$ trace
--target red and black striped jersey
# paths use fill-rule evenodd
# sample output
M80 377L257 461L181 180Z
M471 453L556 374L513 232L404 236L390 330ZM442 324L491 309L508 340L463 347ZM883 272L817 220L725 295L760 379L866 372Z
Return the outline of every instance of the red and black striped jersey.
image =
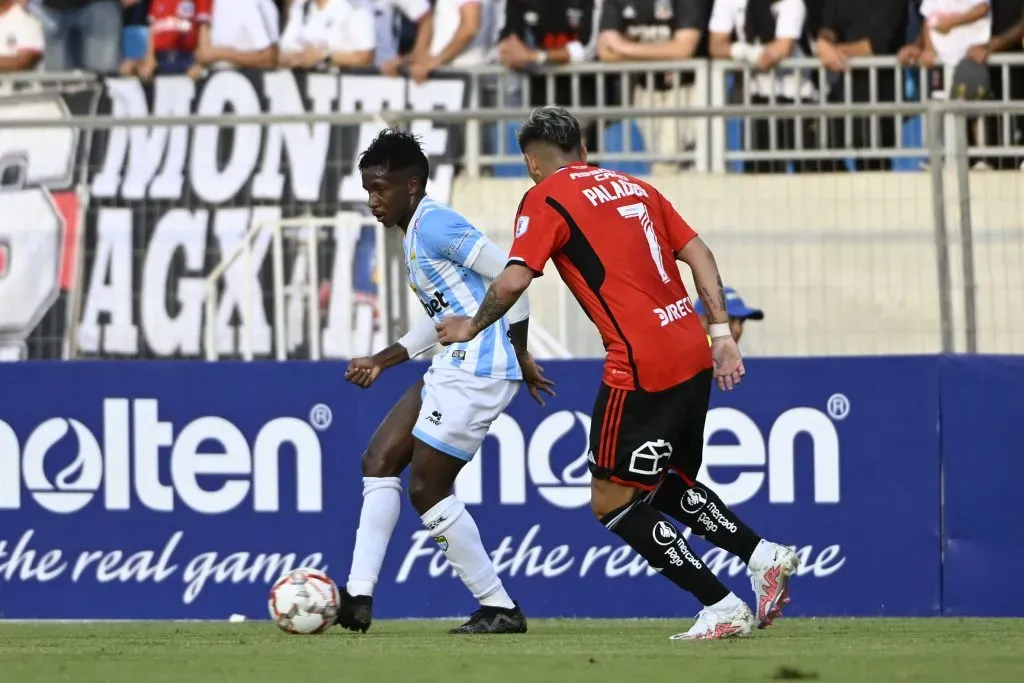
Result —
M516 219L515 236L509 262L524 265L540 275L549 259L600 332L607 352L603 381L612 388L658 391L674 387L713 365L705 334L676 266L676 255L696 234L665 197L648 183L630 176L580 163L565 167L530 190L523 199Z

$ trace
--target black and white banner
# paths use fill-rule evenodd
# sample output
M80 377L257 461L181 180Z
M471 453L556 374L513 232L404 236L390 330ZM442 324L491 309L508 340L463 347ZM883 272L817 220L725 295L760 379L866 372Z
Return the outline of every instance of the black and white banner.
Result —
M328 219L320 233L318 267L322 288L322 351L328 357L368 351L373 314L359 308L374 307L372 221L364 214L365 196L355 167L359 154L386 124L383 119L362 125L298 124L231 124L231 115L401 111L425 113L408 127L421 136L432 165L430 195L447 202L460 150L461 129L430 121L430 111L464 107L469 92L464 78L444 78L417 85L405 79L358 73L248 72L220 71L197 83L183 76L158 77L151 85L129 78L105 79L98 98L85 102L59 95L67 110L75 114L100 113L120 118L154 116L225 116L224 125L114 128L86 135L65 128L69 137L91 140L87 176L81 172L67 187L78 187L84 214L81 266L76 325L70 325L77 355L99 357L197 357L203 354L205 276L236 247L251 228L305 215ZM220 282L215 320L217 345L221 357L238 357L241 344L239 323L246 286L251 288L254 306L250 340L256 357L273 355L270 228L253 241L253 273L246 274L240 258ZM295 294L307 280L306 252L286 230L285 260L287 344L290 355L304 355L308 343L304 301ZM0 227L0 288L16 274L17 248L8 250ZM352 337L359 318L372 321L359 341ZM30 343L32 357L53 357L55 351ZM54 159L43 154L38 164L57 165ZM22 331L32 319L18 321Z

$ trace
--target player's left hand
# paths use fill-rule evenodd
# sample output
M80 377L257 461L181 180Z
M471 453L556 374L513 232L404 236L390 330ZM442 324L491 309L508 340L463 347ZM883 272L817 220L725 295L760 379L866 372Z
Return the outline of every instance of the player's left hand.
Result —
M553 388L556 383L543 376L543 368L537 364L531 354L528 353L523 356L518 356L518 361L523 373L524 379L530 394L537 403L544 407L546 404L541 392L545 393L552 397L557 396Z
M711 350L713 359L714 377L720 389L724 391L730 391L741 382L741 378L746 374L742 358L737 344L731 336L713 339Z
M444 347L454 343L466 342L470 341L476 337L477 333L472 323L472 319L467 316L453 316L443 320L435 326L438 333L438 340Z
M381 367L375 363L372 357L362 357L351 360L346 370L345 376L345 380L362 388L369 388L375 382L381 371Z

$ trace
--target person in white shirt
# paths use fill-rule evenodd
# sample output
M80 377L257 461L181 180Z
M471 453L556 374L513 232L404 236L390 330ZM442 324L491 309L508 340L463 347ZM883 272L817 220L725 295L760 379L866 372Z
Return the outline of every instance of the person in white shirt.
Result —
M991 11L990 0L924 0L920 9L924 22L922 29L924 47L918 63L929 67L939 64L954 66L973 52L977 55L976 61L984 61L983 54L991 38Z
M211 22L200 29L198 45L195 52L196 63L208 68L236 67L260 69L272 69L278 65L279 16L276 4L271 0L216 0L213 4Z
M733 60L744 63L754 71L746 75L744 86L752 104L759 105L771 104L773 97L778 105L817 101L817 92L805 74L790 70L774 70L784 58L804 56L799 42L804 33L807 10L804 0L715 0L709 27L709 53L712 58ZM751 128L751 139L747 146L753 150L769 150L771 146L771 120L754 118ZM781 150L796 149L796 123L795 119L777 118L776 123L776 148ZM789 161L745 162L747 172L787 172ZM806 119L802 127L804 148L814 148L814 122ZM799 161L796 170L811 170Z
M0 72L18 72L29 71L40 67L45 45L42 25L39 19L31 15L18 0L0 0L0 36L4 36L6 40L0 45Z
M397 76L402 67L409 66L414 60L414 56L418 55L428 57L431 38L431 24L426 21L433 10L428 0L373 0L374 8L377 46L375 61L384 75ZM398 37L396 33L396 23L402 16L417 25L416 39L412 48L407 54L400 54Z
M432 71L443 66L475 66L485 63L487 34L482 30L486 0L436 0L433 13L427 20L431 37L428 54L414 55L409 75L418 83L424 82Z
M310 68L323 64L341 67L363 67L372 65L376 45L373 18L367 0L295 0L291 6L286 27L280 45L280 66Z

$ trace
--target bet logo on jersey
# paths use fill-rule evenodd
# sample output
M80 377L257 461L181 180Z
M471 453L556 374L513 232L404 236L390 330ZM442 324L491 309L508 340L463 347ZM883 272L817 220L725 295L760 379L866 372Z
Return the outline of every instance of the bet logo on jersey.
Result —
M431 299L427 300L420 300L421 304L426 312L428 316L434 317L433 316L450 307L450 303L446 301L443 292L439 291L436 291Z

